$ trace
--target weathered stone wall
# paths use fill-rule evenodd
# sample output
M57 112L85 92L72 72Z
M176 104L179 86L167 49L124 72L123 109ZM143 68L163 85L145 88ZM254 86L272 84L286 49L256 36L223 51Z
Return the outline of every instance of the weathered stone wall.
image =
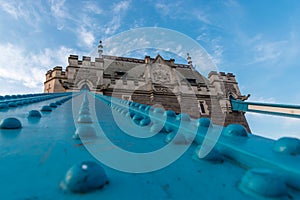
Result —
M154 97L152 103L151 101L151 105L160 105L166 110L172 110L177 113L179 113L181 108L180 109L180 104L177 99L177 98L174 94L170 93L161 93L155 94L154 92Z
M62 85L59 80L64 80L62 79L54 78L49 81L43 84L45 85L44 88L44 92L47 93L62 92L66 92L65 88L62 87Z
M151 105L152 105L151 100L151 92L147 92L135 91L132 95L132 101L137 102L142 104Z
M182 112L185 113L189 114L191 117L195 118L199 118L200 116L200 112L198 102L198 98L194 95L182 95L180 96L181 102L180 101L181 109L178 113Z

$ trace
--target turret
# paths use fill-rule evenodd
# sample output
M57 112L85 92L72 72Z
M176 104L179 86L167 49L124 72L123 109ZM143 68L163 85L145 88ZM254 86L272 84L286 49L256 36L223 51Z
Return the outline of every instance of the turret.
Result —
M189 53L187 53L187 58L188 64L192 69L192 61Z
M103 48L102 42L101 39L98 46L98 50L99 58L102 58Z

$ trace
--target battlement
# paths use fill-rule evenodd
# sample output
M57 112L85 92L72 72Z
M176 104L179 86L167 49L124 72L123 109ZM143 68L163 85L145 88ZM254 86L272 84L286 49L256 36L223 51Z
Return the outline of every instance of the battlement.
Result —
M68 59L71 59L78 60L78 55L70 55Z
M91 61L91 57L87 56L83 56L82 59L82 61Z
M62 71L62 66L57 66L53 68L53 71Z
M230 82L236 82L235 75L233 73L229 73L221 72L212 71L208 74L208 78L212 81L221 81L225 82L223 81Z
M211 71L208 75L209 78L214 75L216 76L223 77L221 76L225 77L223 76L230 77L234 77L236 76L232 73L228 73L222 72Z
M137 63L141 63L139 64L143 63L141 64L145 63L145 60L141 59L126 57L113 56L109 55L103 55L103 58L106 59L120 61L130 62Z
M51 79L54 78L66 78L66 73L67 75L66 71L63 70L62 66L58 66L54 67L52 70L48 70L46 74L46 82Z
M104 59L116 61L126 62L142 64L150 64L150 63L155 61L156 58L152 58L149 56L145 56L145 58L143 59L134 58L118 56L104 55L100 58L95 57L95 61L92 61L92 58L89 56L83 56L81 61L78 55L70 55L68 58L69 66L78 67L82 66L80 65L84 65L83 63L88 66L96 66L95 63L103 62ZM184 68L190 68L190 65L186 64L179 63L175 63L175 59L172 58L168 60L164 60L167 64L173 67Z
M90 56L82 56L82 60L79 60L79 59L78 55L70 55L68 58L68 60L69 66L78 67L79 67L84 64L88 66L96 66L96 64L94 63L98 63L103 61L103 59L101 58L95 58L95 61L92 61L92 60Z
M141 64L149 64L154 61L155 61L156 58L152 58L152 57L146 55L144 58L145 59L140 59L127 57L123 57L107 55L103 55L103 59L106 59L118 61L129 62ZM175 59L172 58L168 60L164 60L164 62L165 62L171 66L175 67L184 68L189 68L190 66L186 64L176 63L175 64Z

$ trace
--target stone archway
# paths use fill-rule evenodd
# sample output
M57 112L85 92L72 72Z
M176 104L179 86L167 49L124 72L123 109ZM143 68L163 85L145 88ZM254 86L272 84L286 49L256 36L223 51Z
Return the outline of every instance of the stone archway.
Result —
M90 89L88 85L86 84L84 84L81 88L80 90L83 91L90 91Z
M83 90L85 89L91 91L93 87L93 85L91 81L87 80L81 80L75 85L77 85L77 89L79 90Z

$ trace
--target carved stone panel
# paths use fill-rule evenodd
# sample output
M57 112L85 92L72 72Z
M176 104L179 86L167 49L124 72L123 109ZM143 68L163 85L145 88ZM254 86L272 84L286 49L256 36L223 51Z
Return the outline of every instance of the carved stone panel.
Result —
M168 83L170 84L172 79L171 76L171 71L169 67L165 65L157 64L159 65L154 65L151 71L151 76L153 84L154 83Z

